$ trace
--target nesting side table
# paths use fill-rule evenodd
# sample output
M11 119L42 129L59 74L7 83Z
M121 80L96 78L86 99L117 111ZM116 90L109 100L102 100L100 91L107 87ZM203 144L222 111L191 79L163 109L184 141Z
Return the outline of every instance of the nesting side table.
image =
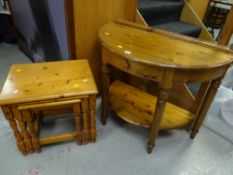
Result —
M9 122L15 136L18 148L24 155L30 152L40 151L41 145L71 140L76 138L78 144L86 144L90 141L95 142L96 138L95 115L95 111L96 95L98 92L87 60L77 60L75 61L64 61L44 63L25 64L13 65L11 68L1 92L0 97L0 103L4 116ZM39 138L40 123L41 117L45 117L48 115L54 115L67 113L71 112L75 113L75 121L76 131L72 133L68 133L49 137Z

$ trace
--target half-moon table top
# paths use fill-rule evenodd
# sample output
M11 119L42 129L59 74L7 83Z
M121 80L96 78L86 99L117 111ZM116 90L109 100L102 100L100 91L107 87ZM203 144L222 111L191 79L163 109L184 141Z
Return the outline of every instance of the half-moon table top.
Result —
M233 52L225 47L191 38L156 29L146 28L135 24L124 22L114 22L104 26L100 29L99 34L101 44L108 48L109 50L130 60L156 66L175 68L182 69L198 69L219 67L230 64L233 60Z

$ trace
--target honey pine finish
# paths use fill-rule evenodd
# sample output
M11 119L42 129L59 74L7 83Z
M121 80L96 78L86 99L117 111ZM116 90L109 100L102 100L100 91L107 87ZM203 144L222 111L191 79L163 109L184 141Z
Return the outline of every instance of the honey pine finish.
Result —
M99 33L100 40L102 45L102 89L103 93L102 112L102 123L106 123L108 112L108 102L110 102L112 108L119 117L130 123L150 128L150 137L147 152L151 153L156 141L159 130L168 130L183 127L189 127L191 132L191 138L195 137L204 119L212 101L230 64L233 62L233 53L229 50L219 47L215 44L202 42L198 40L171 34L171 33L145 27L125 21L119 21L117 22L108 24L102 27ZM166 103L171 90L175 82L201 82L202 84L194 103L189 110L183 109L174 104ZM115 81L110 85L110 65L132 75L148 80L154 81L159 83L159 88L157 97L151 95L119 81Z
M96 138L95 117L95 108L97 89L87 60L80 60L78 61L67 61L44 63L25 64L13 65L11 68L0 95L0 104L3 112L6 118L9 122L15 136L19 150L25 155L30 152L40 151L41 145L64 141L68 141L76 138L78 144L86 144L90 141L94 143ZM62 114L73 112L75 113L75 118L76 132L64 134L49 137L39 138L40 121L43 116Z
M137 4L137 0L71 0L72 5L72 9L66 9L69 11L73 11L73 15L68 15L68 20L70 17L74 24L74 28L68 26L71 33L70 37L74 43L72 46L76 46L73 49L74 55L77 55L72 59L88 59L95 78L97 84L100 89L101 81L101 59L100 46L98 42L98 32L101 27L106 24L110 22L119 18L130 21L134 21L136 14Z

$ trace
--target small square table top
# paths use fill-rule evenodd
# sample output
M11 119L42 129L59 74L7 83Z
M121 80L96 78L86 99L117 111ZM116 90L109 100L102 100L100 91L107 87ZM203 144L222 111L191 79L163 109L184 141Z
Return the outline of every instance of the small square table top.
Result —
M43 63L21 64L13 65L10 70L4 85L0 94L0 105L4 105L18 103L30 102L42 100L59 99L57 98L73 97L97 94L98 92L94 79L87 60L76 60L74 61L67 61L49 62Z

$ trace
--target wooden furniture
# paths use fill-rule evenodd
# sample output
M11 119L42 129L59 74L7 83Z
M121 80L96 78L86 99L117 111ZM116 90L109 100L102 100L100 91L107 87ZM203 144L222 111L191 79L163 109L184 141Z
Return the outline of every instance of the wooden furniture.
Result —
M116 19L124 19L130 21L134 21L138 23L143 23L146 25L145 21L137 10L137 0L97 0L78 0L66 0L67 27L68 37L68 42L70 46L70 58L75 59L84 59L88 58L93 73L99 89L101 89L101 48L98 42L98 32L101 27L102 26ZM180 102L181 106L185 106L186 107L193 103L193 97L189 91L186 85L181 85L178 83L174 87L170 97L173 101ZM145 88L149 86L144 81L143 83L134 77L130 76L128 78L130 83L141 85L144 84ZM183 103L178 94L185 94L190 100ZM119 71L110 72L116 76L121 76Z
M88 59L96 81L99 88L100 88L101 62L100 47L98 43L98 32L102 25L106 24L114 20L119 18L131 21L134 21L136 14L137 4L137 0L67 0L67 12L69 12L68 17L67 15L68 21L68 26L69 34L68 34L71 47L72 45L70 52L77 57L73 57L73 59Z
M211 43L201 41L187 37L180 37L180 35L174 35L168 32L149 28L139 25L123 21L108 24L101 28L99 35L102 46L102 102L102 123L106 123L108 112L108 102L110 102L112 108L118 116L130 123L145 127L149 127L151 131L147 152L151 153L155 143L159 129L168 130L183 127L191 127L191 138L195 137L202 123L224 75L233 60L233 53L229 50ZM194 103L190 109L182 109L175 104L166 103L175 82L201 82L202 84ZM156 97L121 82L115 81L110 85L110 65L119 69L124 72L141 78L159 83L159 88Z
M223 28L220 33L220 34L219 38L218 43L222 45L228 45L229 42L233 33L233 21L232 23L233 15L233 4L231 1L231 8L226 20Z
M200 1L194 0L187 0L188 2L192 7L201 20L203 21L205 17L206 13L206 12L211 1L212 0L204 0Z
M205 26L202 20L203 19L199 17L202 16L200 13L204 13L204 10L203 12L199 12L205 9L205 4L207 3L206 0L200 2L200 1L193 0L186 2L188 1L184 0L185 4L182 11L180 18L180 20L185 22L199 26L202 28L202 31L200 35L199 34L199 39L201 39L207 41L214 42L214 39L209 32ZM197 9L196 5L199 4L198 7L200 9ZM200 4L200 3L204 5L203 6L201 5ZM202 9L203 7L204 9Z
M40 151L41 145L70 140L76 138L78 144L85 144L90 141L94 143L96 138L95 117L95 105L97 89L87 60L80 60L78 61L68 61L32 64L21 64L12 66L9 73L0 95L0 104L3 112L10 125L13 130L19 150L25 155L29 152ZM39 138L40 121L42 116L62 114L71 112L75 113L75 118L76 132L64 134L49 137Z
M194 102L195 97L194 96L190 90L187 84L179 82L176 82L173 87L169 97L169 101L176 104L181 107L187 109L191 107ZM200 35L199 34L199 39L207 41L214 42L213 38L206 28L201 20L195 12L192 7L189 3L189 1L184 1L184 6L181 13L180 20L181 21L193 24L201 27L202 31ZM129 83L138 88L145 90L150 93L152 93L156 95L155 91L156 87L157 89L159 88L157 84L158 83L152 83L147 81L143 81L137 78L130 76L129 81L126 83ZM142 16L138 10L137 11L135 22L144 26L147 27L149 26ZM176 35L178 35L174 33L172 34L170 33L170 35ZM184 37L186 36L180 35L180 37ZM181 94L184 98L180 98ZM142 89L141 86L145 86ZM153 90L151 90L152 88L151 87L153 86ZM133 79L133 84L132 82Z

